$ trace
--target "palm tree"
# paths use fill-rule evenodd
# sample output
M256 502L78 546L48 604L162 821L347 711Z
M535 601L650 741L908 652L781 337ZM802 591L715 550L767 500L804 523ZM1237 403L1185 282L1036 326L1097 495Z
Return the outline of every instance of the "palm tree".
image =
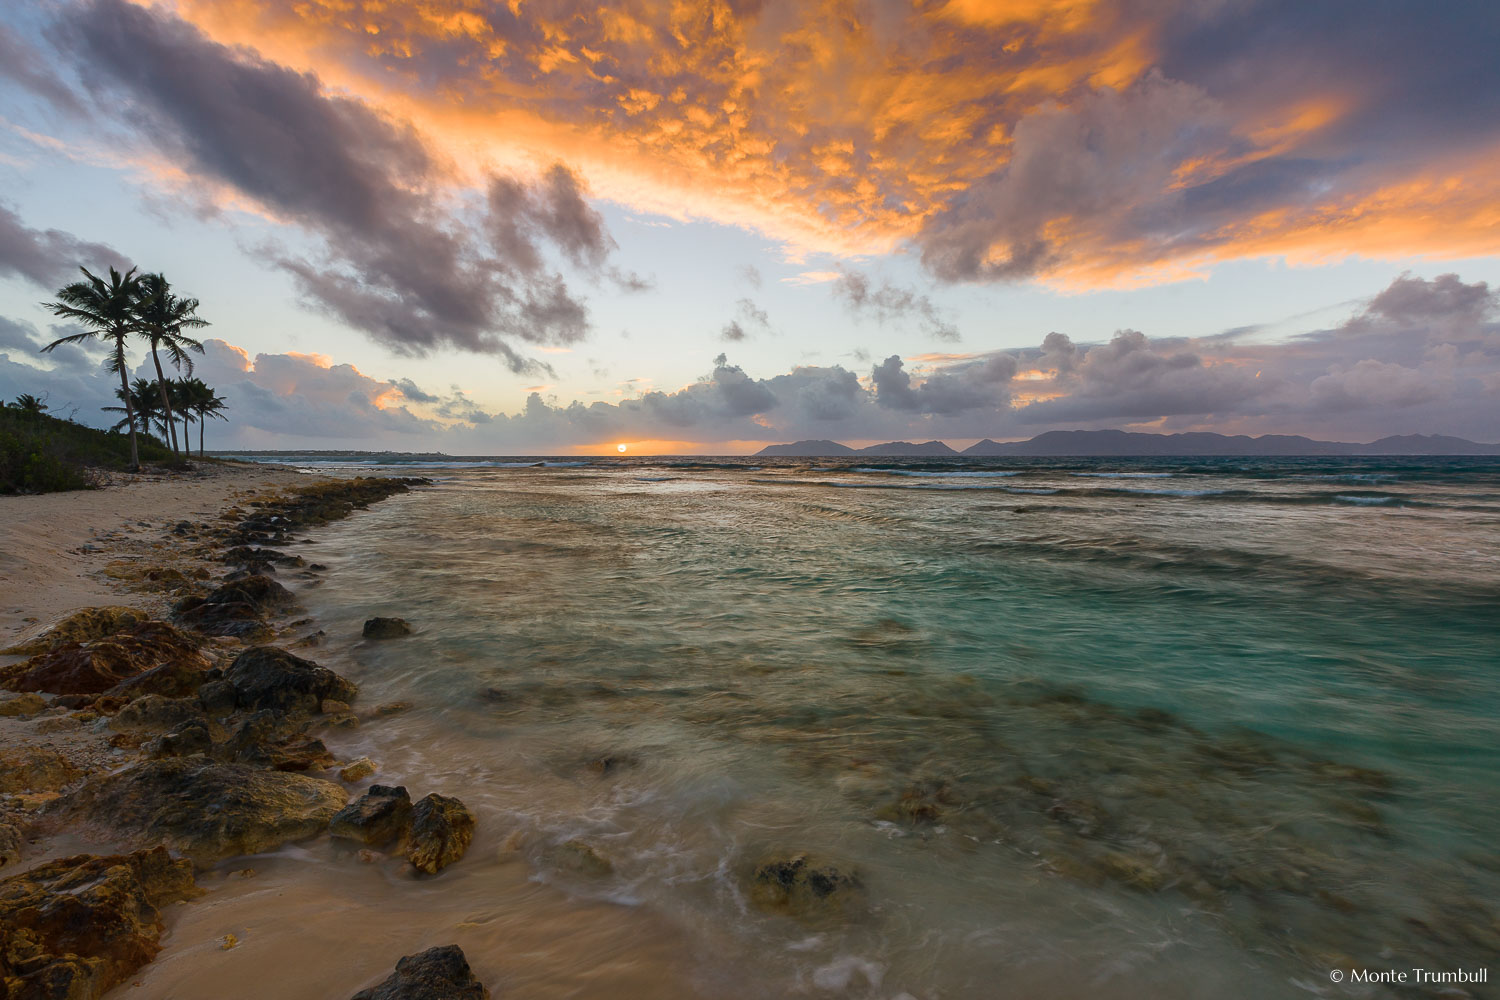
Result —
M102 407L105 412L127 413L127 417L119 421L111 430L116 431L123 429L129 420L138 421L143 430L150 431L153 420L165 441L167 437L163 419L159 393L155 383L138 377L130 385L127 397L120 389L116 389L114 395L126 405Z
M37 414L45 412L48 408L44 400L31 394L20 394L15 401L5 405L9 408L28 413Z
M227 400L218 396L213 388L206 385L201 379L193 378L184 382L184 392L188 399L187 408L196 414L200 425L200 458L204 456L204 426L208 418L227 420L222 411L227 408Z
M165 347L171 361L178 370L185 369L190 376L194 367L189 352L195 350L202 354L204 349L201 343L183 334L183 329L207 327L209 322L195 315L199 300L176 296L163 274L149 273L141 277L137 314L143 334L148 339L158 378L157 382L169 435L169 443L174 453L178 453L178 443L168 385L159 356L159 349ZM183 451L188 450L184 433Z
M58 301L43 304L57 316L77 321L86 328L83 332L58 339L41 349L44 354L59 346L96 337L113 343L113 351L106 360L107 370L119 374L130 434L131 469L139 472L140 465L135 423L128 381L128 367L125 351L125 340L140 328L136 310L139 294L139 282L133 267L123 275L110 266L108 282L81 267L85 280L72 283L57 291Z

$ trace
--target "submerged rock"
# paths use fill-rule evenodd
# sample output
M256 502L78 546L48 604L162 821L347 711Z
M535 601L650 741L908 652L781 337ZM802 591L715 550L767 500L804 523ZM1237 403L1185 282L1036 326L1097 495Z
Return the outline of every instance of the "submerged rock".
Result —
M429 949L419 954L404 957L398 961L395 972L376 986L358 992L350 1000L488 1000L490 994L487 988L475 978L461 949L456 944Z
M848 912L863 903L863 885L856 874L842 870L835 865L804 853L796 853L766 859L756 867L750 881L750 899L762 908L803 918Z
M329 832L331 836L356 841L371 847L381 847L404 836L411 821L413 808L407 789L402 786L373 785L359 799L348 804L330 820Z
M602 877L613 872L613 863L588 843L579 839L572 839L558 846L551 854L555 863L561 867L579 874L591 877Z
M234 686L237 708L248 710L268 709L284 713L313 713L318 711L324 699L352 702L358 690L356 685L334 672L276 647L258 646L240 653L225 673L225 680Z
M434 793L426 796L413 807L410 833L406 857L417 870L430 875L459 860L466 851L472 839L476 823L475 817L459 799Z
M185 671L206 671L211 665L199 650L197 641L165 622L146 621L127 631L93 641L65 643L0 672L4 685L18 691L45 691L60 694L96 694L105 692L136 676L164 665L173 665Z
M365 639L388 639L406 636L412 634L412 629L408 622L398 617L376 617L365 621L362 634Z
M157 956L162 928L160 907L198 895L190 863L172 859L163 847L127 855L103 857L84 855L56 860L0 882L0 996L29 1000L95 1000Z
M352 784L372 775L376 772L376 765L365 755L341 767L339 774L341 780Z
M237 763L221 763L202 756L147 761L117 773L95 777L61 803L62 814L82 817L135 839L163 842L201 867L225 858L265 851L286 843L318 835L347 800L349 793L336 783L296 774L265 770Z

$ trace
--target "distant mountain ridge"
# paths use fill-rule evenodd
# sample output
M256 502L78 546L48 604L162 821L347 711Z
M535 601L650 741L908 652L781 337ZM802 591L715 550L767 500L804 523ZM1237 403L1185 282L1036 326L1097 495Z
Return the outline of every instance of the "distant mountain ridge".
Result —
M1500 443L1488 444L1445 435L1391 435L1368 444L1324 441L1290 435L1230 436L1208 432L1165 434L1097 430L1050 431L1021 442L1001 442L985 439L958 453L939 440L921 443L893 442L855 449L830 440L813 440L767 446L756 456L815 457L865 455L889 457L957 456L988 457L1101 457L1278 456L1295 457L1405 455L1500 456Z

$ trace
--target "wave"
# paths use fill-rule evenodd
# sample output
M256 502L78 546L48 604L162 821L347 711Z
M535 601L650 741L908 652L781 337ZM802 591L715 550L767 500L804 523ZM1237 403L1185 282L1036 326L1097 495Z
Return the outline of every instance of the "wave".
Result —
M1125 479L1140 479L1175 478L1178 473L1168 472L1071 472L1070 476L1086 478Z
M969 471L928 471L873 467L853 467L851 471L863 473L872 473L924 478L996 478L1017 476L1023 473L1019 470Z

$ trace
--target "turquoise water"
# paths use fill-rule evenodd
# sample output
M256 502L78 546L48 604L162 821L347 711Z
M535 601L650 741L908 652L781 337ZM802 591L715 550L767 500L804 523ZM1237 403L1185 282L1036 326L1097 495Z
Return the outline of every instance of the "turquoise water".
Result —
M1500 465L1491 460L1324 460L867 462L804 460L655 461L636 459L430 467L436 486L383 504L315 536L328 581L300 595L330 636L351 637L369 614L405 616L419 632L394 644L332 639L315 656L358 679L368 700L409 700L414 708L345 737L345 749L381 760L383 780L445 784L480 813L481 836L470 858L444 875L450 892L500 908L541 904L493 901L496 872L520 869L578 924L562 943L594 988L556 988L555 996L1178 997L1377 996L1383 988L1332 986L1330 968L1480 968L1500 950L1500 806ZM856 874L864 889L841 915L764 913L748 899L747 877L759 861L785 851L810 851ZM538 996L550 995L544 975L504 949L481 957ZM655 994L608 987L630 963L654 963ZM590 938L599 906L624 920ZM675 944L663 959L645 941L669 932ZM573 841L607 862L579 865Z

